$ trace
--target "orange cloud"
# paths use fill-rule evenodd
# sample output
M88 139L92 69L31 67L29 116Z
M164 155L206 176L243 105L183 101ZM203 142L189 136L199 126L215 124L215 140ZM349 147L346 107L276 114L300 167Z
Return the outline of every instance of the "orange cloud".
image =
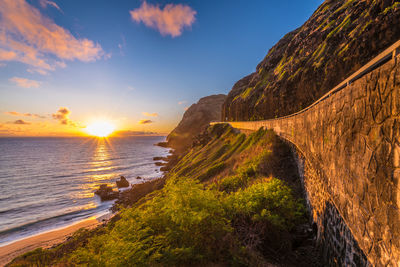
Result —
M162 9L156 5L148 4L145 0L140 7L131 11L130 12L131 18L138 23L143 22L147 26L151 28L157 29L162 35L169 35L173 37L176 37L181 35L184 28L189 27L194 23L195 19L196 12L190 7L186 5L178 4L168 4Z
M40 86L40 82L34 80L30 80L25 78L18 77L14 77L9 79L10 81L15 83L19 86L25 88L38 88Z
M158 113L153 113L143 112L141 113L145 116L154 117L158 117Z
M22 113L14 111L8 111L10 112L5 112L5 114L15 116L29 117L36 118L45 118L47 117L38 114L26 113Z
M14 121L13 124L24 125L31 124L29 122L22 120L19 119L19 120Z
M69 117L69 116L71 113L71 111L66 107L60 107L56 113L52 114L52 117L60 122L60 124L73 126L76 127L82 127L76 122L72 121Z
M180 102L179 100L178 105L181 105L187 103L187 101L185 100L181 101Z
M8 61L13 60L17 58L17 54L16 53L12 51L8 51L1 49L0 50L0 61Z
M138 123L141 124L149 124L154 122L151 120L145 119L140 120Z
M0 61L18 61L30 65L43 71L52 71L57 67L61 67L65 66L64 60L78 60L86 62L96 60L102 57L104 53L100 45L88 39L77 39L67 30L57 25L50 19L41 14L39 10L30 5L24 0L2 0L0 7L0 47ZM46 5L48 4L52 5L50 1L46 1Z

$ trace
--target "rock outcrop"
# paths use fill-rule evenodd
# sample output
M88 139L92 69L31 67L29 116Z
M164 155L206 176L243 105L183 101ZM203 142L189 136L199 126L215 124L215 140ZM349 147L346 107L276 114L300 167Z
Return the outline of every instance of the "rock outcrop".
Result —
M208 126L210 121L217 121L221 120L221 109L224 102L226 98L226 95L221 94L217 95L213 95L202 98L195 104L191 105L187 111L184 114L182 119L176 128L168 135L167 140L168 146L174 149L179 154L189 148L193 142L195 137L200 133Z
M267 119L287 115L298 111L311 104L374 57L400 38L400 28L397 24L400 20L400 2L396 0L327 0L319 7L304 25L283 37L275 46L271 48L262 62L257 65L256 72L240 80L234 85L223 106L222 119L227 121L254 120Z
M118 191L114 191L112 187L107 185L108 184L101 184L98 190L94 191L96 192L94 193L100 197L102 201L106 201L116 199L119 197L119 193Z
M129 183L125 177L123 176L121 176L119 181L118 179L116 182L116 184L118 188L122 188L129 187L130 184Z

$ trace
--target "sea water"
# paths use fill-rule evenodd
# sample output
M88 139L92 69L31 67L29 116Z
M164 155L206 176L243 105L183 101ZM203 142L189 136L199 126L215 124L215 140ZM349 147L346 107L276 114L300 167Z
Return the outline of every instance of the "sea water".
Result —
M63 138L0 138L0 247L13 241L65 226L81 220L107 213L114 201L101 202L94 192L103 182L115 186L115 180L121 175L125 176L130 183L137 183L161 177L160 167L154 165L153 156L168 156L168 149L153 145L166 139L161 136L135 136L131 137L117 137L104 139L83 137ZM135 179L138 175L142 179Z

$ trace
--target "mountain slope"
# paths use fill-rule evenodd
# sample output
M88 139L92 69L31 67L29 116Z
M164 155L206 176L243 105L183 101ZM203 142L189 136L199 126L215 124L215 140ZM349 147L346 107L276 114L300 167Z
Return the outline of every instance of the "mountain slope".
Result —
M208 126L210 121L219 121L221 118L221 108L226 98L226 95L221 94L217 95L213 95L201 98L198 102L190 106L188 110L184 114L182 119L176 128L168 135L167 140L169 146L175 149L178 154L190 147L196 135L202 132Z
M258 64L255 72L240 80L234 85L223 106L222 116L223 120L255 120L272 118L291 114L304 108L312 103L393 43L400 39L400 28L397 24L400 20L400 0L327 0L320 6L303 26L287 34L273 47L269 51L263 61Z

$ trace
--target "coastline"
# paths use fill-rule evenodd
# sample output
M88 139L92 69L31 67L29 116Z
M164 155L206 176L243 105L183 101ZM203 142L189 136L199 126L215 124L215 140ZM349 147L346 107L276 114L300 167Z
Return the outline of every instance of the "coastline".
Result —
M103 220L108 220L105 215L97 218L92 217L65 227L60 228L32 236L13 242L2 247L0 247L0 266L3 266L10 262L14 258L32 250L36 249L40 247L44 248L48 248L60 243L64 241L71 235L78 230L82 228L92 229L103 223Z

